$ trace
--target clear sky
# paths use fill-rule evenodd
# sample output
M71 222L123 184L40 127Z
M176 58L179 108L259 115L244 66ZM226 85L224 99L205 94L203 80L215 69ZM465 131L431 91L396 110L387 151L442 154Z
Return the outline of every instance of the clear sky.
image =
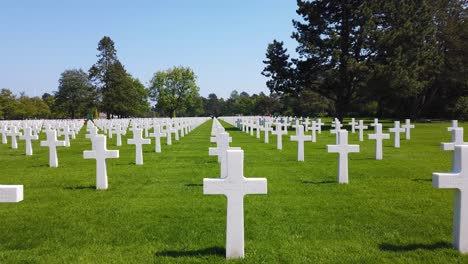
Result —
M297 19L296 11L296 0L184 0L120 1L80 0L75 1L53 0L1 0L0 5L0 88L8 88L17 94L23 90L30 96L56 91L60 74L66 69L81 68L86 71L97 61L97 43L104 36L109 36L115 41L118 57L129 72L147 85L155 72L179 65L191 67L197 73L201 96L207 96L211 91L224 98L228 97L232 90L245 91L250 94L262 91L268 93L265 83L266 79L260 73L263 68L267 44L274 39L283 40L289 51L293 53L296 43L289 37L293 31L292 19Z

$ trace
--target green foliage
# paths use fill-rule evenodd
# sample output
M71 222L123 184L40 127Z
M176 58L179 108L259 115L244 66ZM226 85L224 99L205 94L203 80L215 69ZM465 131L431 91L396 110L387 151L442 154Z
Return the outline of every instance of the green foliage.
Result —
M135 79L127 73L122 63L118 60L114 42L109 37L104 36L98 44L98 62L92 66L89 71L89 77L97 88L100 96L100 109L107 114L107 119L114 115L121 117L133 117L145 115L149 110L149 103L147 100L148 92L139 80Z
M59 82L58 90L55 94L55 108L66 113L68 118L81 118L91 113L92 109L96 105L97 93L90 81L87 74L81 69L74 69L70 70L67 70L62 73Z
M184 112L196 103L196 100L199 95L199 89L196 83L196 76L192 69L180 66L165 70L156 72L150 82L149 91L150 98L156 103L155 107L156 111L164 115L175 117L179 115L193 115L189 113Z
M296 30L292 35L298 44L297 51L299 58L290 59L282 42L275 40L267 47L265 66L262 74L268 78L267 85L271 91L283 97L295 97L300 100L304 93L312 91L329 100L328 110L339 118L347 115L366 114L368 102L378 102L376 114L380 116L416 117L421 116L446 117L453 113L453 103L459 97L468 95L468 55L467 51L468 39L464 36L468 35L467 5L465 0L421 0L401 1L397 0L357 1L335 1L329 0L303 1L299 0L297 12L301 19L292 21ZM299 113L294 104L285 106L293 113Z

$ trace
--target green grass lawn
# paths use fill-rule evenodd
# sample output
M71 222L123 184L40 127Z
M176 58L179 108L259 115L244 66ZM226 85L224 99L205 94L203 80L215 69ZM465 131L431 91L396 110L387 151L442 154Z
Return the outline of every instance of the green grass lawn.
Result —
M393 139L384 141L384 160L374 160L374 141L358 142L358 134L350 134L349 143L361 144L361 152L349 154L349 185L337 185L337 153L326 153L326 144L334 144L336 138L325 130L317 138L317 143L306 142L305 147L305 162L297 162L297 144L284 137L282 152L276 150L276 136L270 136L270 145L251 136L223 123L233 138L232 146L243 147L245 159L245 177L268 177L268 194L245 196L245 259L228 262L236 263L468 263L468 258L452 248L453 191L432 188L432 172L450 172L452 152L440 151L440 143L450 141L451 135L446 130L450 123L424 124L417 123L410 141L402 140L400 149L393 149ZM163 138L162 153L154 153L154 145L144 145L144 166L134 166L135 152L132 145L115 146L116 138L108 139L108 149L120 149L120 159L108 159L109 190L95 191L95 160L83 160L82 150L91 150L90 140L84 139L84 128L70 148L58 148L59 168L48 168L48 149L39 145L39 141L33 142L34 156L24 157L24 141L19 141L19 150L12 150L9 145L0 145L0 184L24 184L25 201L15 204L0 204L0 263L213 263L224 262L226 200L223 196L203 195L202 181L204 177L218 177L220 168L215 157L208 156L209 138L212 122L207 122L171 146L166 146Z

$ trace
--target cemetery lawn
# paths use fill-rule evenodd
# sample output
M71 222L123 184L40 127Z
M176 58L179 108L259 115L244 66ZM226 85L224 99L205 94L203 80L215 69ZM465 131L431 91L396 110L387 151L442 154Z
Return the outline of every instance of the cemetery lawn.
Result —
M262 140L239 131L223 122L233 139L231 146L242 147L245 153L245 177L267 177L269 194L245 196L245 259L227 262L235 263L468 263L468 258L452 248L453 190L433 189L431 180L433 172L451 172L451 152L440 151L440 142L450 142L452 136L446 130L450 123L416 124L409 141L402 139L400 149L393 149L393 139L384 141L384 156L382 161L374 160L374 141L358 142L358 134L349 134L349 143L361 145L361 152L349 154L349 185L337 185L337 153L326 153L326 144L334 144L335 138L326 129L317 138L317 143L305 142L305 162L297 162L297 143L288 141L292 131L284 138L282 151L276 151L276 136L270 135L270 144L264 144ZM209 138L212 122L208 121L171 146L166 146L163 138L162 153L154 153L154 145L144 145L144 166L134 165L135 153L133 146L127 145L124 137L122 147L116 147L116 138L108 139L108 149L120 149L120 159L108 159L109 190L95 191L95 160L83 160L83 150L91 150L91 144L84 136L84 128L70 148L58 147L59 168L48 168L48 149L39 145L39 141L33 141L34 156L24 156L24 141L19 141L19 150L12 150L9 145L0 144L0 184L24 184L25 200L17 204L0 204L0 263L224 263L226 199L222 196L203 195L203 177L218 177L220 168L215 157L208 156ZM385 122L385 133L390 124Z

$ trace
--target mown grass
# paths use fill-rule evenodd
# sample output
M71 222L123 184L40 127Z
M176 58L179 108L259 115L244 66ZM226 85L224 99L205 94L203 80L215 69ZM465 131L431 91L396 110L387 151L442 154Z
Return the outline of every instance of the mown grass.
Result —
M440 151L440 142L450 142L450 134L445 130L449 123L417 124L410 141L402 140L401 149L393 149L391 140L384 141L384 160L374 160L374 141L358 142L358 134L350 134L350 143L361 145L361 152L349 154L349 185L336 184L337 154L326 152L326 144L334 144L335 138L327 130L318 135L317 143L306 142L305 162L297 162L297 143L284 139L282 151L276 151L276 136L270 136L270 144L263 144L263 133L260 140L223 123L233 138L232 146L241 146L245 153L245 177L268 177L268 195L249 195L245 199L245 222L246 256L243 260L227 261L231 263L447 263L468 262L468 257L460 254L452 246L453 191L434 189L431 182L432 171L447 172L451 170L451 152ZM59 168L48 168L48 149L34 142L34 157L24 157L24 142L19 142L19 150L12 150L9 145L0 145L0 184L24 184L25 200L17 204L0 204L0 263L224 263L226 199L222 196L204 196L202 189L202 178L219 176L219 167L215 157L208 156L209 136L212 122L207 122L171 146L162 145L162 153L154 153L154 145L144 145L144 166L134 165L134 150L131 145L115 146L115 138L108 140L108 149L120 149L120 159L108 159L109 190L95 191L95 161L82 159L82 151L92 149L89 140L84 139L84 129L70 148L58 148Z

